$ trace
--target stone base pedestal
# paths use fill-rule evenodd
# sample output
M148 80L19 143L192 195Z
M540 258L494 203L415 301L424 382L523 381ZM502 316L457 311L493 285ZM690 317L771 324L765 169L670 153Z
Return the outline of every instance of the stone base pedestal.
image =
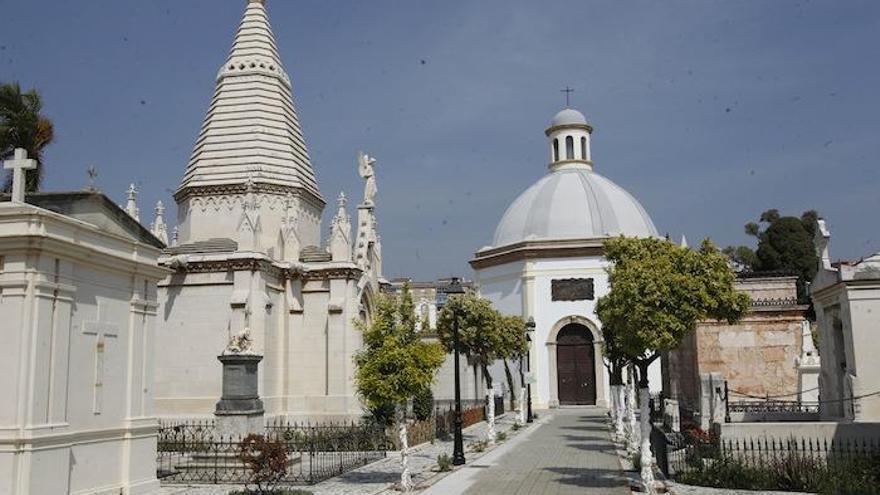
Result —
M223 438L232 438L234 439L243 438L252 433L260 434L264 434L265 424L264 414L261 410L259 413L249 414L222 414L215 412L215 428L216 434Z
M263 434L265 429L263 404L258 395L258 365L263 356L247 354L229 354L218 356L218 360L223 364L223 391L221 399L216 405L215 413L215 425L217 434L223 437L242 438L252 433Z

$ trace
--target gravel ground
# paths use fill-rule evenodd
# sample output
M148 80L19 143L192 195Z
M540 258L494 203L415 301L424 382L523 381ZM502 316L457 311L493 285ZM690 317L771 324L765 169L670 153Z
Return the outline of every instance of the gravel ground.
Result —
M743 490L721 489L686 485L675 483L670 483L671 491L669 492L678 495L754 495L758 494L765 495L808 495L801 492L771 491L757 491Z
M393 488L394 484L399 481L400 472L399 453L389 452L388 457L370 464L314 485L297 487L311 492L317 495L375 495L381 493L401 493ZM441 452L451 455L453 448L452 441L436 441L432 444L428 443L410 449L409 463L414 482L420 489L433 483L446 474L436 472L436 459ZM159 495L226 495L230 490L243 488L239 485L200 485L194 486L172 485L163 485ZM468 464L485 454L472 451L471 444L486 437L487 423L481 422L464 430L464 441ZM506 433L509 437L518 433L512 430L514 422L514 413L508 413L496 420L496 431Z

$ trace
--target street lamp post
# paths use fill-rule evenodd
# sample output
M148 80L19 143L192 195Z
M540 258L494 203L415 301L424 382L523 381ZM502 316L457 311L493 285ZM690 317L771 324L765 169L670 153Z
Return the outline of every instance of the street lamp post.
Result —
M460 379L459 350L459 326L458 315L454 313L453 318L454 376L455 398L454 439L454 446L452 462L453 465L461 465L465 464L465 460L462 433L462 422ZM449 296L465 294L462 287L458 278L454 277L445 292Z
M527 423L532 423L533 421L531 390L531 381L532 381L530 360L531 344L532 340L531 335L535 328L536 324L533 317L530 317L526 324L526 334L527 346L528 344L526 361L527 367L527 371L529 374L529 382L527 385Z

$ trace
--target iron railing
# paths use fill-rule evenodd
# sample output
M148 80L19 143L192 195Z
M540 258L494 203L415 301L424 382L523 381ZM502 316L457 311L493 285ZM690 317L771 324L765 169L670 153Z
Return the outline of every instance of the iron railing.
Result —
M739 400L727 402L728 412L733 413L758 413L765 414L806 413L819 414L819 402L793 401L765 400Z
M815 491L819 485L842 475L861 473L870 476L880 476L880 443L876 439L860 438L845 438L838 440L799 438L744 438L720 439L714 435L701 432L688 432L683 434L673 435L667 434L664 449L656 449L655 453L661 450L665 459L658 459L658 463L668 476L682 483L729 488L772 489L803 491Z
M385 457L389 446L383 428L357 424L331 424L315 425L291 423L280 421L270 422L265 431L265 438L283 445L287 454L287 468L279 484L313 484L338 475ZM251 482L253 474L242 460L241 438L221 436L212 421L194 421L190 422L161 422L158 439L157 475L163 483L243 484Z

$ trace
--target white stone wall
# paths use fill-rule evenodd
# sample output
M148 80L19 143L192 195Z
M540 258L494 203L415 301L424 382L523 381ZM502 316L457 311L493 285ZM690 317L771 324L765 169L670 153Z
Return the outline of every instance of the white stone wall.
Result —
M601 323L595 314L595 302L609 290L605 268L607 264L603 257L590 257L554 258L529 261L519 261L477 270L475 279L481 296L489 299L498 310L506 314L514 314L534 318L536 326L533 338L530 367L536 374L536 382L531 390L534 408L557 407L555 360L555 346L547 344L555 339L554 330L558 331L567 320L574 317L594 330L595 355L596 399L597 405L607 406L610 399L610 387L606 370L603 364L601 345ZM594 299L579 301L551 301L551 284L552 280L566 278L594 278ZM649 383L652 391L662 390L661 368L659 359L649 367ZM491 370L496 383L507 383L501 363L496 363Z
M156 281L165 274L156 264L158 249L102 232L96 227L36 208L0 205L0 320L4 322L4 345L0 350L0 389L5 393L0 405L0 494L111 493L145 493L159 487L155 474L156 424L153 407L153 361L156 308ZM26 231L40 240L33 244L21 242Z
M164 320L160 325L158 339L160 347L168 350L157 357L157 406L160 417L202 417L212 415L221 392L221 366L216 357L224 350L231 333L236 333L247 324L254 342L254 351L265 356L260 365L259 390L268 416L285 416L292 419L325 419L358 417L363 412L354 387L354 355L362 345L361 333L354 323L359 317L360 303L357 281L347 277L278 280L274 275L262 271L238 270L201 273L179 273L162 282L159 299ZM249 298L251 314L245 319L243 301Z
M240 239L239 227L242 217L243 203L246 199L246 194L229 194L231 195L197 196L186 199L178 205L178 215L179 243L183 244L217 238ZM285 196L277 194L256 193L256 197L260 216L261 232L257 251L266 253L271 257L280 258L279 238L285 211ZM303 200L294 202L298 206L297 217L297 232L301 247L321 245L321 216L324 209Z

